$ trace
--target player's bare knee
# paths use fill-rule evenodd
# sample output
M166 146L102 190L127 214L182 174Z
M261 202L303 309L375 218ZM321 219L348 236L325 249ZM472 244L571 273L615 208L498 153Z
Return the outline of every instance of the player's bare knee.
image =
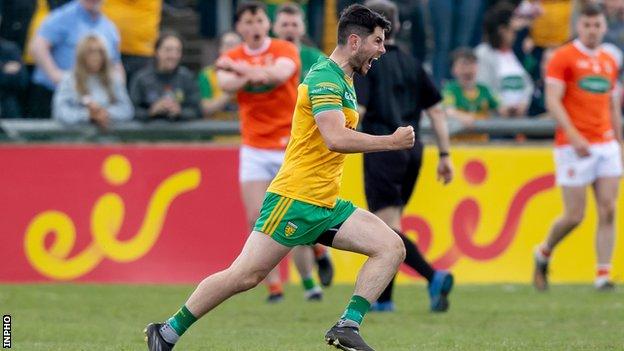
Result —
M598 204L598 218L600 222L605 223L613 223L615 218L616 206L615 202L607 201Z
M393 235L388 237L390 238L386 241L386 246L383 251L389 260L394 264L398 266L405 259L406 253L405 247L403 242L398 235Z
M575 227L579 225L583 221L584 217L584 211L582 210L577 210L575 211L571 211L567 213L564 217L565 222L570 226Z
M247 272L240 277L237 286L237 290L241 292L249 290L255 287L263 281L267 274L267 273L260 271L251 271Z

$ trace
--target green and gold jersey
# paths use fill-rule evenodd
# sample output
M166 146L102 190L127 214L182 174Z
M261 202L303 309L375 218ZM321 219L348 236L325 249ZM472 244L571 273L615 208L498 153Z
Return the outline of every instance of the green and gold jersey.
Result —
M457 81L454 80L447 83L443 89L444 105L465 112L474 113L477 119L484 119L488 117L490 113L498 108L498 102L487 87L481 84L477 84L475 88L472 92L466 92Z
M223 94L217 82L216 74L216 70L215 66L208 66L199 73L198 80L201 96L202 99L209 99L216 98Z
M345 127L355 130L358 122L357 102L352 78L348 77L337 64L328 58L322 56L311 69L305 79L298 87L298 96L293 118L290 142L287 147L284 162L279 172L269 187L267 191L286 197L323 207L334 208L338 196L343 170L345 155L328 149L316 124L314 116L322 112L333 110L343 111L345 118Z

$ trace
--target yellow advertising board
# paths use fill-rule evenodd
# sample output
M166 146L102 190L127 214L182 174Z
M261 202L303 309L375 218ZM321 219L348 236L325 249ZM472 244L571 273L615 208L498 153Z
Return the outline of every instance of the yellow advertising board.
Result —
M419 181L412 197L405 210L403 221L403 231L416 241L427 259L437 267L453 270L458 283L530 282L533 266L532 254L534 247L544 239L552 223L562 211L561 194L554 181L554 167L551 147L501 147L465 146L453 148L452 159L455 171L455 180L447 187L436 181L437 151L431 147L426 148L424 162ZM552 282L566 283L594 281L596 262L594 245L596 220L594 197L589 188L585 221L554 251L551 269ZM352 201L358 206L366 208L361 155L351 155L347 160L343 180L341 196ZM332 255L336 269L335 282L353 282L365 257L333 250ZM616 281L624 281L624 241L617 238L613 261L613 276ZM402 267L398 282L412 281L420 278L406 267ZM623 223L618 219L616 235L622 233ZM618 206L618 215L624 204L621 199ZM291 277L298 278L291 266Z

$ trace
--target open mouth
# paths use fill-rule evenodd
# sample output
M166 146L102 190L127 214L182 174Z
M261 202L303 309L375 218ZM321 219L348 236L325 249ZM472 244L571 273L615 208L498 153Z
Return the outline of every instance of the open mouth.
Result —
M261 39L261 35L259 34L254 34L253 37L254 41L259 41Z
M379 58L373 57L372 57L367 61L368 69L372 68L371 67L374 60L375 61Z

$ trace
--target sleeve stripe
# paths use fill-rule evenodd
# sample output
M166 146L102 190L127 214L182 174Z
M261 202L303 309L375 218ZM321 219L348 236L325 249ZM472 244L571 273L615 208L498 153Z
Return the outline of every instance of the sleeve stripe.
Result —
M320 100L316 100L310 101L314 104L321 103L325 103L329 102L332 103L336 103L341 104L342 102L342 100L336 99L318 99Z
M332 100L341 100L341 98L336 96L312 96L311 100L327 99Z
M338 107L342 108L342 104L338 103L317 103L319 104L314 104L313 109L318 108L316 107L329 106L340 106Z

